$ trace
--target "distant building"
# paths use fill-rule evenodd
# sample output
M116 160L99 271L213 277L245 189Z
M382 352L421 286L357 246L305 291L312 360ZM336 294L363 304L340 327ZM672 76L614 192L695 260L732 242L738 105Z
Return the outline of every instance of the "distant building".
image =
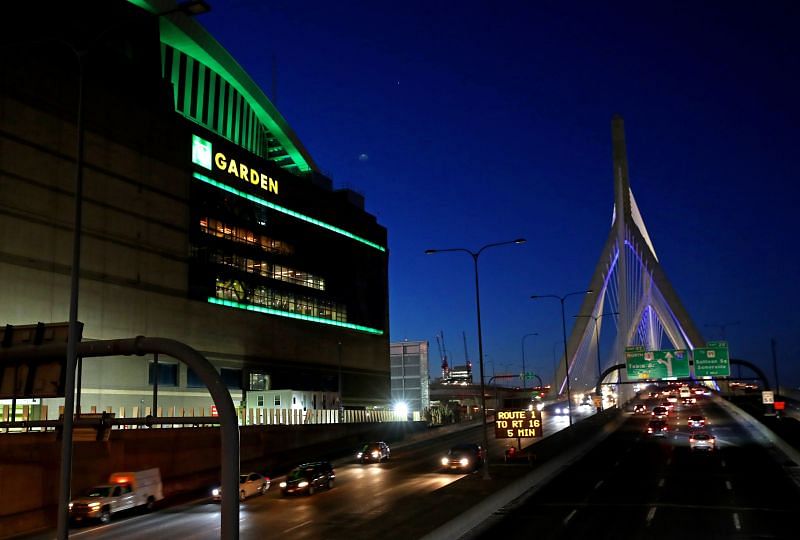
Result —
M423 411L429 406L428 341L404 341L390 344L391 394L393 404L406 403L409 412Z
M461 385L473 384L472 368L472 364L468 362L466 365L454 366L448 370L446 374L443 373L442 384L463 384Z

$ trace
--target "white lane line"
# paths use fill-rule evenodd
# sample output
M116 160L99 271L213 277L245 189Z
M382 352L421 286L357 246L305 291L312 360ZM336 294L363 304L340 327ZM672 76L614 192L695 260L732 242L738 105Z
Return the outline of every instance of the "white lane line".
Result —
M577 512L577 509L573 509L567 516L563 521L563 524L565 525L569 524L568 523Z
M646 520L648 527L655 515L657 508L655 507L651 507L647 515Z
M724 468L726 467L726 463L725 460L721 460L721 467Z
M661 478L659 481L658 486L659 488L663 487L665 482L665 478Z
M313 521L309 520L290 528L283 531L283 533L287 533L294 530L312 523L312 522Z
M732 485L730 481L726 480L725 484L728 491L732 490Z
M594 487L595 491L596 490L602 485L604 481L603 480L599 480Z
M741 531L741 525L738 513L733 513L733 522L735 527L737 531Z

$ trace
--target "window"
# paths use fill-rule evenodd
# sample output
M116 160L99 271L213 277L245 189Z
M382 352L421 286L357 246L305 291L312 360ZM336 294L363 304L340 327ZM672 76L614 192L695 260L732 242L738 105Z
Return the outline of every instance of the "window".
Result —
M280 395L276 394L274 397L274 406L276 407L280 407L281 405L281 400Z
M187 388L205 388L205 384L197 374L191 368L187 368Z
M227 388L236 389L242 389L242 369L221 368L220 372L220 376L223 382Z
M250 372L249 376L249 380L248 391L266 391L270 389L270 378L268 374L261 372Z
M278 291L262 286L248 288L245 283L234 279L228 280L217 277L215 294L216 298L238 302L244 302L286 312L296 313L343 322L347 322L347 307L329 300L315 298L282 291Z
M158 386L177 386L178 364L170 363L158 362ZM156 371L154 362L149 362L148 385L154 385L156 380Z
M296 396L293 396L292 399L292 404L295 405L297 404L297 401Z
M262 395L258 395L257 398L257 407L264 407L264 396Z

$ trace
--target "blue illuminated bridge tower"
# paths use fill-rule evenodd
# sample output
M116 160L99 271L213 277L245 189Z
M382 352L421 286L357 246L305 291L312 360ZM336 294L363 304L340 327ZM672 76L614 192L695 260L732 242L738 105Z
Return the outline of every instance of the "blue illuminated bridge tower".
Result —
M574 399L584 392L593 391L598 379L597 353L603 322L615 324L611 330L616 332L611 354L605 357L601 370L624 362L626 346L641 345L647 350L670 348L691 350L706 345L703 338L681 302L659 261L630 186L623 119L616 115L612 120L613 163L615 200L611 227L588 287L596 293L585 296L579 313L587 316L577 317L568 339L571 390ZM563 356L555 377L559 393L563 393L565 385L564 361ZM619 373L612 373L605 382L616 381ZM616 313L612 316L602 317L605 313Z

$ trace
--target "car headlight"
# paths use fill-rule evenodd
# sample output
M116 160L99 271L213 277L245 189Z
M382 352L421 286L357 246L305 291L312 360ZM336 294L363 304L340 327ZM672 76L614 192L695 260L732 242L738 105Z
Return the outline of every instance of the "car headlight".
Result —
M374 458L378 458L380 454L377 451L373 451L371 454L372 457Z
M288 485L287 484L284 480L284 482L280 482L279 487L284 488Z
M542 411L544 408L544 404L542 403L538 403L536 404L536 408L538 411Z
M465 458L462 458L459 462L461 465L462 466L466 467L469 463L469 459Z
M68 509L70 509L70 511L73 507L73 502L69 502L71 503L68 503Z
M93 502L89 504L89 507L92 509L96 509L100 508L101 504L102 503L97 502Z
M449 461L447 457L444 457L440 460L442 465L448 465Z
M363 453L362 452L358 452L356 455L356 457L360 459L363 455Z
M301 481L298 485L298 487L303 488L308 486L310 484L306 481Z
M216 497L220 496L221 492L222 491L218 488L214 488L213 490L212 488L212 496Z

